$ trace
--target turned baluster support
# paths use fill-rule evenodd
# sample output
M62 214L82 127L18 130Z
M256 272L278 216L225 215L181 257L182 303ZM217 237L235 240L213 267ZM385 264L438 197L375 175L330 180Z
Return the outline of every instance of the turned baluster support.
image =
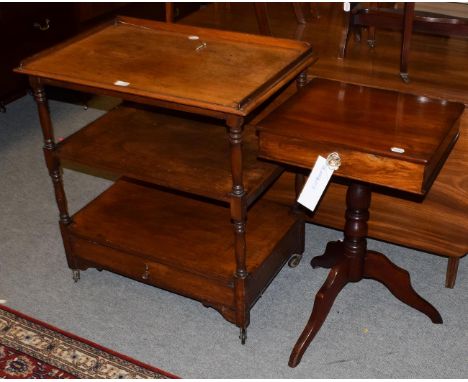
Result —
M311 263L313 267L331 268L326 281L316 295L312 312L308 321L293 349L288 363L290 367L295 367L299 364L304 353L325 321L338 294L349 282L358 282L364 278L373 279L385 285L393 295L406 304L418 310L429 317L433 323L442 323L442 319L438 311L415 291L411 285L409 273L405 270L397 266L382 254L374 251L368 251L366 239L368 227L369 211L371 199L371 191L370 186L359 183L352 183L348 188L346 198L347 207L343 241L329 242L323 255L314 258Z
M52 125L46 95L43 87L39 79L31 79L31 85L33 89L33 93L37 106L44 139L44 143L43 150L46 163L53 184L60 217L60 222L68 225L71 221L68 211L67 202L64 190L60 165L59 160L55 154L56 147Z
M61 232L63 239L69 267L74 270L73 277L76 283L79 277L79 273L74 259L71 254L70 245L65 229L72 221L68 211L67 201L64 189L61 168L59 159L56 154L56 147L53 129L46 94L43 86L39 78L31 77L30 82L33 91L33 95L37 105L40 122L42 130L44 143L43 148L44 157L53 186L57 205L59 212L59 221Z
M303 209L297 201L305 183L305 178L304 174L297 172L295 176L295 197L296 201L292 207L294 212L301 215L303 222L303 233L302 237L305 237L305 218ZM288 262L288 266L292 268L297 267L300 263L302 259L303 255L303 249L301 253L296 253L291 256ZM296 81L296 85L298 91L307 84L307 72L303 71L297 76Z
M368 226L369 214L368 210L370 206L371 198L371 191L369 186L357 183L353 183L348 188L346 196L346 201L347 207L345 215L346 220L344 228L344 242L343 240L344 255L348 258L349 264L349 281L357 282L361 280L363 276L364 264L364 260L367 249L367 240Z
M246 201L243 180L242 138L244 118L236 116L229 116L226 121L229 131L230 155L231 162L232 184L230 210L234 233L236 268L235 277L236 313L236 323L240 328L240 335L241 343L245 345L246 337L246 328L249 322L249 313L246 307L245 300L245 280L248 275L246 265L246 240L245 236L246 218Z

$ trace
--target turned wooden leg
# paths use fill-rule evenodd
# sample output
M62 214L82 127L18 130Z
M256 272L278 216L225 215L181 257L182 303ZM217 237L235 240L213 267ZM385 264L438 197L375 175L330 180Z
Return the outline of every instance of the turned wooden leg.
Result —
M326 318L337 295L348 282L357 282L364 278L374 279L382 283L389 289L391 293L403 302L425 314L435 323L442 323L442 319L438 311L418 294L411 285L409 273L405 270L397 266L382 254L374 251L368 251L366 238L368 229L369 210L371 199L371 191L368 185L353 182L348 188L346 196L346 203L347 207L345 217L344 238L343 242L337 241L328 243L324 254L313 259L311 263L313 267L319 267L332 268L325 283L316 295L313 309L307 324L295 345L289 359L289 366L294 367L298 365L305 351L321 327Z
M306 24L306 19L303 11L302 6L300 2L294 2L292 3L293 7L297 22L300 24Z
M234 234L234 252L236 263L234 290L235 294L236 318L236 324L240 329L240 335L241 343L244 345L247 337L246 331L250 318L250 312L246 296L246 279L248 275L246 260L246 223L247 217L246 194L243 182L243 171L242 162L243 155L242 148L243 130L244 118L231 115L226 119L226 123L229 129L228 137L230 150L230 156L232 183L230 207L231 218Z
M174 21L174 3L172 2L166 2L165 5L165 18L166 22L171 23L175 22Z
M458 257L450 257L449 256L448 261L446 276L446 282L445 286L448 288L454 288L457 275L458 267L460 258Z
M351 33L353 28L351 11L345 13L345 17L344 26L341 39L340 41L340 45L338 54L338 58L343 60L346 56L349 40Z
M348 268L347 259L343 257L343 260L332 268L324 284L316 295L312 312L308 321L302 333L296 343L293 349L288 363L290 367L294 367L298 365L305 351L314 337L320 329L326 318L331 308L336 297L343 288L348 282L347 274Z
M405 3L404 10L404 15L403 30L401 47L400 66L400 75L402 79L405 83L409 83L408 64L411 38L413 29L414 13L415 6L414 2Z
M270 36L272 36L272 34L269 20L267 10L267 3L261 2L263 3L255 2L254 5L257 22L259 28L260 34Z
M425 314L431 319L433 323L443 323L442 319L438 311L428 302L419 295L412 287L409 273L405 270L397 266L381 253L373 251L368 251L365 259L364 270L364 278L374 279L385 285L393 295L406 304L416 309Z
M376 33L376 29L375 26L369 26L368 29L368 38L367 42L369 47L371 48L375 48L375 43L376 39L375 37Z
M363 266L367 245L366 239L367 231L367 221L369 217L368 209L371 201L371 192L369 186L363 184L353 183L348 188L346 196L346 203L347 207L345 215L344 242L329 242L324 255L319 257L317 262L327 266L335 262L324 284L316 296L313 309L307 324L292 351L289 361L289 366L294 367L298 365L305 351L321 327L326 318L337 295L348 282L356 282L363 278Z
M325 268L329 269L333 267L344 255L343 241L336 241L334 242L328 242L327 246L323 255L314 257L311 261L311 265L314 269L318 267Z

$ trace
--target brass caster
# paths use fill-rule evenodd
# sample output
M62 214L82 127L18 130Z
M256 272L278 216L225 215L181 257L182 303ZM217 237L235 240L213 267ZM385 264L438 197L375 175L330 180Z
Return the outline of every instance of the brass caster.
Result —
M240 333L239 337L241 341L241 344L244 345L245 345L247 337L247 332L245 328L240 328Z
M374 49L376 45L376 44L375 40L367 40L368 46L372 49Z
M288 266L291 268L294 268L298 266L301 261L301 260L303 256L302 254L293 254L289 260L288 262Z
M408 83L410 82L409 78L409 74L407 73L400 73L400 76L404 83Z
M80 279L80 271L78 270L72 270L72 272L73 276L72 276L75 283Z

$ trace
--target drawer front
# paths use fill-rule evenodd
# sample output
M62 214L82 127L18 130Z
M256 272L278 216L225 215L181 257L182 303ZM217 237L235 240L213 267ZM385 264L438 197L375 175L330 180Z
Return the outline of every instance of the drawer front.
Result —
M28 85L26 77L12 72L20 63L24 59L71 36L75 29L73 21L72 6L63 4L48 4L44 5L27 3L21 4L10 3L0 5L0 32L3 37L1 52L0 73L0 101L8 102L24 93Z
M347 178L366 182L418 194L423 194L424 174L424 166L413 162L399 160L340 147L326 143L305 142L300 139L271 134L260 131L259 136L259 157L304 168L312 168L319 154L326 158L331 152L338 152L341 159L341 165L335 174Z
M112 271L142 282L156 286L200 301L207 302L216 305L220 305L234 309L234 289L198 275L184 271L179 270L172 267L146 260L144 258L94 243L75 237L71 237L71 244L73 255L84 261L86 265L93 267L100 268Z
M10 48L9 55L23 59L28 56L53 45L69 37L75 32L76 28L73 16L73 8L68 5L62 4L23 4L12 4L2 5L0 9L0 18L2 25L2 29L7 32Z

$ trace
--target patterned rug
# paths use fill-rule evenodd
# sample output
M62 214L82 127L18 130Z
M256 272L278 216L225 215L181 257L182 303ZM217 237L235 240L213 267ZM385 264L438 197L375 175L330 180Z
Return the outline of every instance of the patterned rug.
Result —
M177 377L154 367L142 363L81 338L24 315L4 306L0 306L0 378L74 379L78 378L95 379L128 379L143 378L160 379Z

